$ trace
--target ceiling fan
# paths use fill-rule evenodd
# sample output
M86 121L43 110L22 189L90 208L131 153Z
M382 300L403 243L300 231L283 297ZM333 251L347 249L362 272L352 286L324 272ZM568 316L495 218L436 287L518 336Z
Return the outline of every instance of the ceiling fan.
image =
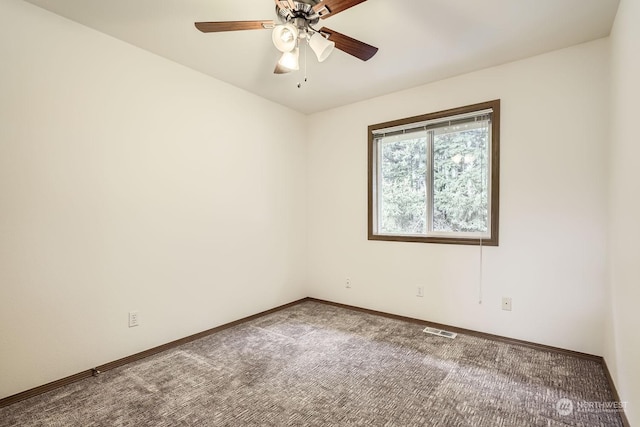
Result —
M274 74L283 74L299 69L299 48L301 43L307 43L316 55L319 62L323 62L335 48L364 61L368 60L376 54L378 48L357 40L326 27L318 29L313 28L322 19L326 19L367 0L274 0L279 24L272 20L250 21L195 22L195 27L203 33L261 29L272 29L272 40L277 49L283 53L276 65Z

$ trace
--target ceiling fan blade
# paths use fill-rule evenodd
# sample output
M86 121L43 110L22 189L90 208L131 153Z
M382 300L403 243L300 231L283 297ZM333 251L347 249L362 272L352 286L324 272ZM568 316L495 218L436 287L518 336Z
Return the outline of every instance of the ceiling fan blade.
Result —
M325 27L319 29L320 33L328 34L328 40L333 41L336 48L364 61L366 61L373 57L377 52L378 48L367 44Z
M322 0L312 8L313 10L319 14L321 18L325 19L327 18L359 4L367 0Z
M196 22L195 27L203 33L216 32L236 31L241 30L267 29L274 28L275 23L272 19L267 21L233 21L211 22Z

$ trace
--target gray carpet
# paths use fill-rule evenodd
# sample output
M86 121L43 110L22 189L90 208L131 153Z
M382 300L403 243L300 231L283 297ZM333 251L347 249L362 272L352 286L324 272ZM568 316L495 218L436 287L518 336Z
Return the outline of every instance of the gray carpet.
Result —
M581 402L604 402L612 399L601 365L594 361L461 335L453 340L424 334L419 325L308 301L226 330L180 347L1 409L0 426L398 426L622 426L618 413L586 408ZM561 398L570 400L575 409L565 416L567 406L555 407Z

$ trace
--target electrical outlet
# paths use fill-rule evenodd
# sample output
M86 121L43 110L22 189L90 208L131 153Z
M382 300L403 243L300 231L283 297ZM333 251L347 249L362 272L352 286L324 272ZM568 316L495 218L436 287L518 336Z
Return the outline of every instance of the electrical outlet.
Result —
M502 310L508 311L512 311L512 299L508 297L503 297L502 300Z
M418 286L416 296L419 297L424 297L424 286Z
M350 278L346 278L345 284L345 288L351 288L351 280Z
M139 326L139 312L137 311L130 311L129 314L129 328Z

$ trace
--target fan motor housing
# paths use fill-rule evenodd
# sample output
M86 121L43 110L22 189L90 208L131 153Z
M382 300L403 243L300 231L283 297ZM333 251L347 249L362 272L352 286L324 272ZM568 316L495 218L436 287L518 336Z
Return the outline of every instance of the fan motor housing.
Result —
M308 28L308 26L317 24L320 18L319 14L313 10L313 6L319 3L319 0L294 0L295 7L294 9L282 8L276 3L276 12L279 19L282 23L291 23L300 29L304 28Z

